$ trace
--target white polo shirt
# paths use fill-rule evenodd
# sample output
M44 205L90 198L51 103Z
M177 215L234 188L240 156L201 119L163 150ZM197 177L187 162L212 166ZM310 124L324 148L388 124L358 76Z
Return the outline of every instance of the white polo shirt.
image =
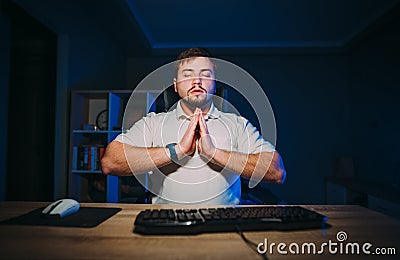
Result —
M181 161L177 164L171 164L159 169L153 170L149 175L148 189L156 195L153 199L153 203L190 203L214 205L222 205L239 204L241 195L240 176L218 166L211 164L204 158L200 156L196 148L195 154ZM212 103L209 113L205 117L209 133L215 146L219 149L247 154L263 152L270 152L275 150L274 146L263 139L256 128L246 119L231 113L220 112ZM178 143L183 137L191 118L183 112L180 101L175 109L166 113L150 113L145 117L138 121L126 132L116 137L116 141L138 147L165 147L170 143Z

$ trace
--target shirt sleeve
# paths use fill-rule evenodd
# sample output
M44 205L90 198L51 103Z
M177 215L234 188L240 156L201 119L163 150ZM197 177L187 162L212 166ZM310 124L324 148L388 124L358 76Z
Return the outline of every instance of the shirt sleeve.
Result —
M153 135L152 131L153 129L152 124L154 113L151 113L136 122L132 127L125 132L118 135L115 139L116 141L133 146L140 147L152 147L153 143Z
M239 117L238 130L238 139L237 137L238 152L249 154L253 154L263 152L271 152L275 151L275 147L269 142L264 139L259 132L256 127L255 127L246 119L242 117Z

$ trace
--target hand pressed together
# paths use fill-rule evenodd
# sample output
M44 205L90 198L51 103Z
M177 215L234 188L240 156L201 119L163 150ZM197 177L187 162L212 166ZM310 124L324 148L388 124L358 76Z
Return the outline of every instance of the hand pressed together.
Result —
M214 155L216 149L209 134L207 126L201 109L196 108L186 131L184 135L179 143L176 147L178 158L180 159L185 156L189 156L195 154L196 146L200 154L208 159L212 159Z

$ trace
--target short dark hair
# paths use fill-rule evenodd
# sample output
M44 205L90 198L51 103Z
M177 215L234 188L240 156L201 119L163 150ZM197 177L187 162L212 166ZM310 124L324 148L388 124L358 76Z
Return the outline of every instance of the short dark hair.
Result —
M179 66L187 60L190 59L198 57L206 57L211 58L211 55L209 51L203 48L198 47L194 47L185 50L180 53L176 59L175 66L175 72L176 76L178 74ZM215 67L215 66L214 62L210 61L213 63L214 69Z
M209 52L205 49L204 48L194 47L195 48L190 48L185 50L180 53L176 60L178 61L179 60L191 58L196 57L209 57L211 56Z

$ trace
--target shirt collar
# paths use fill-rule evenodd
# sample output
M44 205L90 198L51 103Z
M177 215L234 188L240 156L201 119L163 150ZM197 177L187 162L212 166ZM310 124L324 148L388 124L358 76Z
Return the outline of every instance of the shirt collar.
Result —
M210 109L206 115L204 116L205 118L205 120L212 119L217 119L220 115L221 112L214 106L213 102L212 101ZM183 119L190 120L190 116L186 115L181 106L181 100L180 100L177 105L176 110L176 117L178 120Z

